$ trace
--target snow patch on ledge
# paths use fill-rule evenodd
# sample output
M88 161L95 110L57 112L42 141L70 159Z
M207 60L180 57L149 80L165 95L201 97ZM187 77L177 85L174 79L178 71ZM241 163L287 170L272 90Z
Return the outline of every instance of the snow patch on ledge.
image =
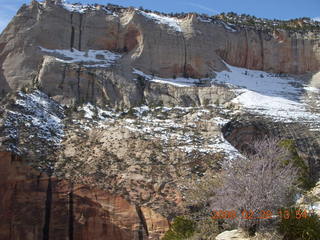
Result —
M149 13L142 11L138 10L139 13L147 18L152 20L159 24L162 24L167 25L172 29L178 32L182 32L182 30L178 19L177 18L169 17L161 15L160 15L153 13Z
M56 60L61 62L70 64L71 63L82 63L86 67L108 67L115 63L121 56L120 54L113 53L107 50L97 50L79 51L76 49L70 50L62 49L48 49L41 47L40 48L43 52L48 53L56 57Z
M223 21L221 21L222 26L223 25L226 30L233 32L237 32L239 31L235 29L235 25L230 23L227 23Z
M153 82L165 84L168 84L179 87L188 87L197 86L201 83L199 79L187 78L177 78L173 79L169 78L162 78L154 76L149 75L139 70L135 69L133 69L133 73L143 77L148 81Z

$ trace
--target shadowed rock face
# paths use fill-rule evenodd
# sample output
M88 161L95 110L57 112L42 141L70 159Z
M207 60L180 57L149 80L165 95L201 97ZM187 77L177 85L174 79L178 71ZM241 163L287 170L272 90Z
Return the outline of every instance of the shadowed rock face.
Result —
M168 221L160 215L148 208L132 205L122 197L110 194L108 192L82 185L72 185L67 181L58 179L39 172L27 166L22 159L6 152L0 152L0 194L1 198L0 207L0 240L7 240L12 239L16 240L57 239L55 240L67 239L77 239L81 240L100 239L113 239L117 240L138 239L159 239L160 237L168 227Z
M277 123L256 117L252 116L250 117L244 117L230 122L223 127L222 131L226 139L241 152L244 152L250 150L250 146L255 140L270 136L273 136L282 139L293 139L298 153L301 158L302 158L309 168L309 176L312 181L316 181L319 179L320 167L320 160L319 156L320 151L318 133L316 132L309 131L307 127L297 123L292 123L288 124L282 123Z
M100 6L82 13L68 11L58 4L48 2L43 4L33 1L30 6L23 6L13 20L0 36L0 80L2 93L17 89L26 85L35 85L40 87L47 93L66 103L89 101L120 106L140 105L144 100L144 93L137 83L131 69L136 68L146 73L169 78L183 76L189 76L195 78L202 78L213 75L213 71L221 71L226 69L224 61L235 66L281 73L301 74L318 71L320 58L319 51L319 39L313 32L307 35L291 34L284 32L266 33L243 28L233 31L227 28L220 22L209 23L201 21L194 15L189 15L185 18L173 20L179 27L178 31L167 24L160 24L138 10L126 9L117 14L110 14ZM80 51L97 50L108 50L123 54L115 65L107 67L87 67L81 62L69 64L58 61L41 50L39 46L49 49L76 49Z

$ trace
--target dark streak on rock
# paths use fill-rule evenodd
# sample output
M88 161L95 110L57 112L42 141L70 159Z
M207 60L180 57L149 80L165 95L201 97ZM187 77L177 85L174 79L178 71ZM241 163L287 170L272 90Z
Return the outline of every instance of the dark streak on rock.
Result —
M68 230L69 240L73 240L74 238L74 209L73 204L74 206L73 191L73 186L71 183L71 188L69 194L69 226Z
M51 177L49 177L48 181L48 185L47 189L45 205L45 215L43 231L43 240L49 240L50 226L51 211L52 203L52 184Z
M147 225L146 220L142 211L140 207L141 206L136 205L136 211L138 216L140 220L140 224L139 233L138 232L139 236L139 240L143 240L143 235L144 237L143 231L144 229L144 233L145 232L147 236L149 236L148 229Z

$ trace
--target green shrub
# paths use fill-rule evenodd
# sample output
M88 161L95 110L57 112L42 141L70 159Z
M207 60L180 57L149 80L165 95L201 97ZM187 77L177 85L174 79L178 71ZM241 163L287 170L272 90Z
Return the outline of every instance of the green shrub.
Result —
M287 219L282 218L279 224L279 232L284 235L284 240L319 240L320 236L320 220L318 216L314 213L309 213L309 215L305 218L303 217L299 219L297 219L295 213L298 209L294 208L293 208L291 209L290 210L290 217L291 218Z
M299 179L298 179L300 187L304 188L304 189L308 190L314 187L315 185L315 183L310 179L309 174L309 168L302 158L298 155L296 147L294 141L290 139L285 139L287 140L283 140L280 142L280 146L285 148L289 150L292 155L291 162L292 160L293 165L299 169Z
M187 219L183 217L176 217L174 221L170 228L166 233L162 240L184 240L190 237L194 234L195 230L195 223L191 220Z

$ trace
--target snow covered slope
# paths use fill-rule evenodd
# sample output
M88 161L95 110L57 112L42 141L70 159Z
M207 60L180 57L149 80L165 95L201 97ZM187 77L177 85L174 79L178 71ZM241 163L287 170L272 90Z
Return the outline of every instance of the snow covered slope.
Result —
M291 77L281 77L278 75L265 72L239 68L228 65L229 71L218 72L216 77L213 81L214 83L225 84L238 94L238 95L232 102L241 106L248 111L260 115L265 115L279 121L288 122L304 122L313 124L320 122L320 114L315 112L315 110L320 110L320 108L311 110L311 107L306 100L306 96L311 93L319 92L319 89L312 88L302 83L302 81Z

